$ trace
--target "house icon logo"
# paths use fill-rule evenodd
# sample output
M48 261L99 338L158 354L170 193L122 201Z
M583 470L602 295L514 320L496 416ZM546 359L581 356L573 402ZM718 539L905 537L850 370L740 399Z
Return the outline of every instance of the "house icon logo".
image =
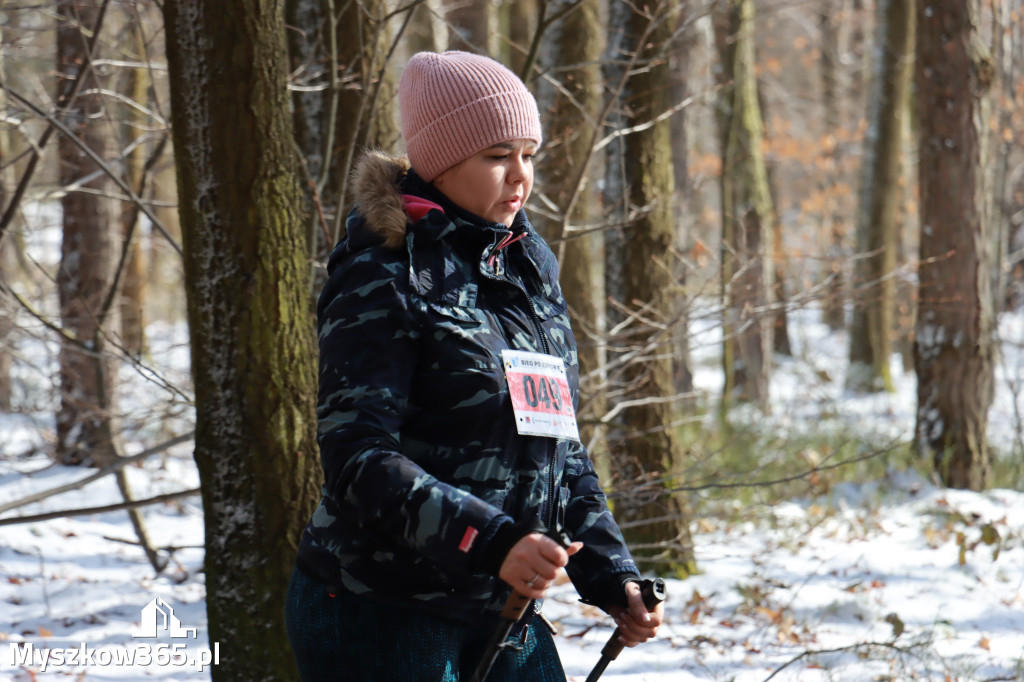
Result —
M188 637L190 632L193 639L197 638L197 628L184 628L173 612L173 608L159 597L152 600L141 610L140 627L140 632L133 634L133 638L152 638L158 636L158 630L167 631L171 638L181 638Z

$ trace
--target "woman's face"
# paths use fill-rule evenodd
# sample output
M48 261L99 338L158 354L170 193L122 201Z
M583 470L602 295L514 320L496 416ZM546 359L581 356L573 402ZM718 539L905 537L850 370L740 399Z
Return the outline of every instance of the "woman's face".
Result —
M443 172L433 180L433 184L458 206L490 221L510 226L515 215L524 204L531 191L534 177L533 158L537 145L531 140L520 139L499 143L477 153Z

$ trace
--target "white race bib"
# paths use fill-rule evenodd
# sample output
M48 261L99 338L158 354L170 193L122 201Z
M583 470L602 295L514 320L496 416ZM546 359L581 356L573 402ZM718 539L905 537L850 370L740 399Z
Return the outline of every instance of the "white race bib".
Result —
M540 353L514 350L502 350L502 356L506 379L509 386L518 433L524 435L564 438L579 441L579 433L564 364L560 358Z

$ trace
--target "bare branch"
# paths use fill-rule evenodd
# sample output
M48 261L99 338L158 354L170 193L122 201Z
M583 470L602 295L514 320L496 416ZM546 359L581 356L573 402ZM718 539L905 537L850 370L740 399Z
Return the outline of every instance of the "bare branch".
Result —
M43 149L59 126L56 118L43 115L50 123L36 144L32 145L33 151L28 164L7 207L0 218L0 242L1 244L8 228L17 212L37 167ZM67 108L76 99L88 75L94 67L92 59L101 28L104 22L110 0L104 0L86 47L86 59L83 68L76 73L72 81L66 84L59 96L57 106ZM38 107L11 92L1 79L0 87L38 113Z
M141 210L141 203L135 202L133 206L133 211L128 223L128 228L123 240L120 257L109 290L98 315L98 328L102 328L121 290L121 281L126 267L131 256L131 249L138 223L138 217ZM140 197L145 191L150 172L153 167L162 155L169 136L164 134L150 156L144 164L139 182L138 193Z
M163 494L144 499L101 506L56 511L27 516L4 519L0 519L0 526L6 526L37 522L76 516L84 516L135 509L146 506L163 503L200 494L200 487L186 490Z
M108 164L76 135L66 127L66 125L55 116L44 111L35 104L15 91L1 81L0 88L4 89L8 94L38 115L50 122L51 126L65 135L75 144L120 187L150 220L155 228L162 234L167 242L182 256L182 249L164 227L159 219L146 204L142 201L119 175L113 171ZM0 221L0 230L4 224Z
M34 493L0 505L0 514L67 492L81 488L90 483L133 463L144 460L154 455L159 454L175 446L189 441L194 438L194 431L179 436L132 456L120 458L111 464L85 478L66 484Z
M347 146L345 163L340 167L346 172L351 166L363 121L371 119L375 112L382 82L383 82L388 65L398 45L414 14L414 9L425 0L419 0L406 5L401 9L407 13L397 33L383 58L377 71L371 97L361 97L352 138ZM341 190L338 195L339 205L336 212L331 244L339 238L342 224L346 214L340 205L345 199L348 187L349 173L343 172ZM387 25L386 20L379 20L373 42L378 42ZM359 3L359 11L364 11L363 5ZM370 69L377 65L371 60ZM372 60L378 55L375 49ZM368 125L365 133L370 134ZM326 248L330 249L331 243Z
M548 28L581 6L583 0L574 0L567 6L549 17L545 17L548 6L547 0L540 0L539 7L538 27L535 32L521 71L519 75L524 82L528 79L529 73L533 71L543 36Z
M772 479L757 481L712 482L696 485L664 487L680 474L677 472L669 472L659 481L656 490L658 496L664 496L676 493L689 492L689 493L714 490L765 488L807 479L814 475L848 466L890 454L892 449L899 443L893 443L892 445L880 448L872 452L827 464L814 466L788 476ZM632 489L617 491L613 491L608 494L609 499L616 499L630 496L635 494ZM647 484L653 483L648 480Z
M653 16L649 21L637 43L637 48L633 53L627 67L623 71L622 76L612 91L598 117L591 134L591 139L585 158L580 160L578 173L570 185L572 191L566 204L558 237L559 241L564 238L574 207L580 196L590 162L595 153L596 143L601 133L601 127L607 119L625 87L632 69L640 58L641 48L646 42L658 23ZM558 259L560 263L564 260L565 245L563 241L559 246Z

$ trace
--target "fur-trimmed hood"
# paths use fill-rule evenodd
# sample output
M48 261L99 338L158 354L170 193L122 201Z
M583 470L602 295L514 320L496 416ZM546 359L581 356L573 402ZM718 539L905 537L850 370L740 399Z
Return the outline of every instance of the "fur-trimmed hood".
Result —
M379 150L371 150L364 154L358 161L353 172L354 197L359 211L365 219L367 229L380 237L387 248L398 248L404 241L408 219L405 209L400 183L410 169L410 162L406 156L394 156Z
M348 227L359 226L364 236L376 245L391 249L402 247L410 223L416 223L433 209L437 209L457 224L471 224L489 231L497 230L504 233L509 230L515 234L525 233L526 237L536 237L536 233L530 225L524 210L520 209L510 226L491 222L456 205L434 186L420 177L411 166L408 157L392 155L379 150L369 150L359 158L352 173L352 182L355 208ZM531 254L545 260L544 254ZM364 241L355 236L355 241L360 244Z

